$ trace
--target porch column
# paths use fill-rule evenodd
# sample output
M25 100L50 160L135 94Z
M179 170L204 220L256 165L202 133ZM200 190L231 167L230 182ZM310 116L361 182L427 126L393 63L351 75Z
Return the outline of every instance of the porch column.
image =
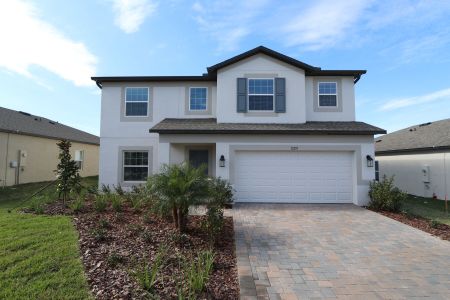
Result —
M169 164L170 160L170 143L166 142L160 142L158 152L159 150L159 163L158 170L160 169L162 165L167 164Z

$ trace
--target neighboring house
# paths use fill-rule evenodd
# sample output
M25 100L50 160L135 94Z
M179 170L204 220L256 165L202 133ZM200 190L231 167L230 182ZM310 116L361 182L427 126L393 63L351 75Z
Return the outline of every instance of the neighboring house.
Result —
M384 175L390 176L394 175L394 182L396 186L410 194L426 197L436 197L443 200L448 194L450 186L450 119L444 120L426 123L406 128L377 138L375 143L376 147L376 158L379 171L378 177L380 178Z
M207 74L196 76L96 77L92 78L102 90L100 164L100 184L129 186L144 182L147 175L158 171L163 164L172 164L189 161L196 166L206 163L208 174L227 179L234 185L236 202L354 203L361 205L367 203L369 182L374 179L374 167L368 167L367 157L374 157L374 134L385 133L384 130L355 120L355 101L354 86L365 70L323 70L261 46L207 68Z
M56 144L61 139L66 139L72 141L71 153L72 157L77 161L80 168L80 176L87 176L98 175L99 138L93 135L42 117L32 115L28 113L12 110L0 107L0 186L8 186L25 183L55 180L55 170L59 161L58 157L59 149Z

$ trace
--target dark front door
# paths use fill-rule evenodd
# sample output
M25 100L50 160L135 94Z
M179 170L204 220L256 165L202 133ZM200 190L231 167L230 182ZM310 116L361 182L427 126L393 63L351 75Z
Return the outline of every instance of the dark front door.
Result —
M203 165L205 165L205 174L208 174L209 151L207 150L189 150L189 161L191 165L197 168Z

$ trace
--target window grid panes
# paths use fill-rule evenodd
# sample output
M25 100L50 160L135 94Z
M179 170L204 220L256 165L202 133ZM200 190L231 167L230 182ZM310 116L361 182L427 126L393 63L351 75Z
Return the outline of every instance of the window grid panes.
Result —
M335 82L319 82L319 106L329 106L333 107L337 106L337 83Z
M207 108L207 88L190 88L190 110L206 110Z
M149 92L148 88L133 87L125 88L126 115L127 116L147 116Z
M123 181L145 181L148 176L148 151L123 151L123 160L124 176Z
M274 105L274 79L248 79L248 92L249 98L248 109L256 111L273 111Z

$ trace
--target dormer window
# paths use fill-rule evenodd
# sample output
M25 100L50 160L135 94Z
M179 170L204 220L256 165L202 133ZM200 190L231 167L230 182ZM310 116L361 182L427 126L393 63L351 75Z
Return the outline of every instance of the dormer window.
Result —
M248 79L248 111L274 111L274 78L268 79Z
M318 85L318 99L319 107L337 107L337 82L319 82Z

